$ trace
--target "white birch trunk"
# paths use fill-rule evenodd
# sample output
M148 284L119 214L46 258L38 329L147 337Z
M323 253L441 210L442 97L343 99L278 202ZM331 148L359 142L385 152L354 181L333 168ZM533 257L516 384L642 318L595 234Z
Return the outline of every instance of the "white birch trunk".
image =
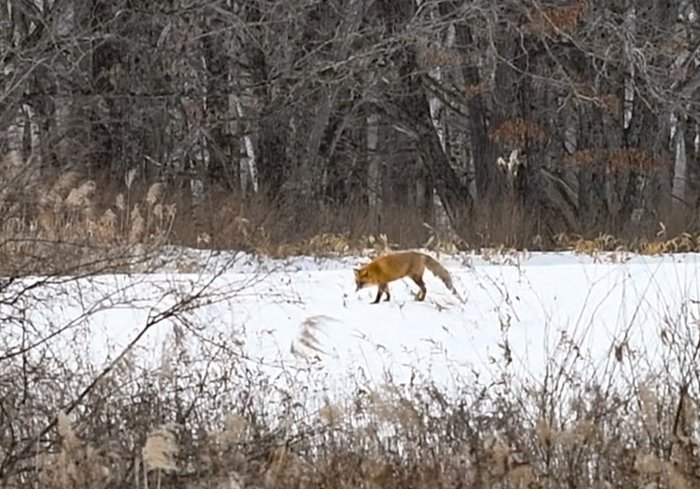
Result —
M258 193L259 187L258 175L256 157L254 145L252 139L249 134L244 134L242 140L246 155L240 159L239 163L240 173L240 184L243 195L247 194L247 189L250 184L254 194ZM234 102L238 118L243 121L244 115L243 108L239 98L234 96Z
M436 132L443 152L449 157L444 127L445 122L444 111L444 104L435 96L430 95L428 99L431 119L431 122ZM436 214L438 229L447 230L451 229L450 221L446 211L437 193L433 188L432 192ZM439 82L443 79L443 74L440 67L434 67L429 70L429 75ZM449 48L454 44L455 36L454 29L449 26L445 45Z
M377 114L372 114L367 117L367 152L369 157L368 176L368 200L371 221L375 227L376 232L379 232L379 218L382 210L381 191L381 176L379 162L376 154L379 138L379 118Z
M671 193L673 206L684 205L686 202L687 164L687 158L685 140L685 129L683 124L676 124L675 132L674 136L675 140L675 159Z
M5 135L8 152L15 152L22 155L24 148L24 141L28 131L31 132L32 153L38 146L38 127L35 122L34 112L29 105L25 104L18 110L17 110L12 122L8 127Z
M635 97L634 83L635 71L635 67L634 63L630 62L629 71L624 81L623 112L623 124L626 130L630 124L633 114L633 109ZM626 17L624 22L627 29L630 33L636 33L637 22L636 11L635 7L631 7L626 13ZM627 59L633 59L632 47L625 45Z
M72 90L68 85L59 82L56 92L57 96L53 100L55 109L54 112L55 133L52 137L57 138L57 146L59 158L65 162L69 162L75 153L72 139L65 136L70 129L74 107L74 102ZM67 2L64 9L59 11L59 15L55 25L55 35L64 36L74 31L75 23L75 6L74 2ZM67 68L59 64L56 69L62 71Z

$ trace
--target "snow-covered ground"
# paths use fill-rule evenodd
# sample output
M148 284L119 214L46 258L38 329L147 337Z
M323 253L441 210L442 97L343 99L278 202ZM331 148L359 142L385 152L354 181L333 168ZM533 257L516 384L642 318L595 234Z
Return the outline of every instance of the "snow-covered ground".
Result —
M389 379L395 384L410 382L413 376L450 388L464 383L477 381L485 386L506 369L513 379L540 383L551 365L568 365L572 370L621 375L642 375L648 367L658 365L670 334L681 344L696 334L700 292L697 254L651 257L615 254L592 257L560 252L483 257L468 254L438 257L450 272L466 303L462 305L437 278L426 272L427 297L425 302L414 301L415 285L407 279L390 285L393 300L374 305L375 287L355 292L352 268L366 261L363 257L320 259L305 257L283 260L259 259L245 254L208 256L191 250L157 273L93 277L36 289L42 304L25 311L35 328L56 333L47 343L54 355L66 354L72 362L88 363L99 369L117 356L155 318L155 324L137 341L129 357L142 368L165 369L174 360L168 346L186 334L198 341L227 345L245 361L275 377L281 373L302 383L315 378L314 392L343 392L357 383L380 384ZM156 316L182 298L202 291L196 308L180 314L178 321ZM21 344L19 327L5 326L5 345L9 351ZM10 314L10 305L1 305L0 309Z

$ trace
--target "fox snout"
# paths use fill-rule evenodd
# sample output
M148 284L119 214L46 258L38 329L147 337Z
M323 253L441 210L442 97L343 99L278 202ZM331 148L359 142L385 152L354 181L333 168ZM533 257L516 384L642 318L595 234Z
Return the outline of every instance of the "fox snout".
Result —
M360 290L367 285L363 279L362 280L362 276L367 273L360 269L354 269L354 272L356 284L356 292Z

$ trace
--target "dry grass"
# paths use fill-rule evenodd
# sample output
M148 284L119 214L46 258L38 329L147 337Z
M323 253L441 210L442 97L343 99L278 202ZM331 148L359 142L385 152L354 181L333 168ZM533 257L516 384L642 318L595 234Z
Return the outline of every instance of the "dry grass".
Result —
M464 385L458 396L448 396L429 382L417 382L410 387L387 384L384 388L360 389L346 401L311 410L302 391L291 379L282 400L265 378L245 373L241 364L239 379L223 378L199 385L171 377L156 390L149 386L147 374L131 372L128 378L112 379L111 393L96 392L73 420L59 413L59 421L38 455L24 460L25 471L10 466L1 479L5 487L86 488L317 488L534 488L649 487L673 489L699 487L700 471L697 461L697 398L673 389L677 379L657 377L643 385L611 390L607 378L591 379L585 389L576 389L573 381L557 392L533 385L518 387L508 381L490 386ZM162 425L158 420L179 419L178 424Z
M156 251L170 240L177 211L176 204L164 200L164 187L162 183L154 183L137 192L134 188L128 188L128 198L121 192L108 196L94 180L86 179L76 172L66 172L53 179L41 181L35 178L27 184L24 192L20 194L12 190L17 183L17 179L0 182L5 191L0 192L0 206L4 211L0 226L0 273L13 276L31 273L53 274L58 273L73 273L83 270L103 271L112 270L128 270L135 256L145 257L151 251Z
M133 170L119 183L90 180L76 172L65 172L52 178L43 178L22 172L23 166L14 153L0 160L6 171L0 183L0 271L8 275L74 272L83 268L95 270L128 270L135 256L142 257L168 244L205 248L241 250L274 257L297 255L337 255L365 253L368 249L378 253L391 249L419 247L448 252L491 249L536 250L568 250L590 254L608 251L629 251L647 254L700 251L700 233L690 231L695 221L675 214L670 217L668 228L661 221L655 229L636 228L636 233L621 232L619 236L602 230L581 234L548 230L539 216L527 211L515 198L506 198L487 208L476 209L471 220L459 235L424 218L419 210L386 205L378 223L370 224L368 210L362 201L339 205L327 204L310 209L270 202L261 197L242 198L227 191L208 188L197 198L164 182L142 182Z
M678 223L680 217L675 216L668 230L662 221L653 230L637 225L635 231L621 230L618 236L604 229L593 229L586 233L559 232L544 225L542 216L531 213L513 199L504 199L485 209L476 210L472 220L458 237L454 231L425 220L419 210L388 206L384 208L379 226L372 226L368 219L368 211L363 203L345 204L339 207L329 205L302 212L293 207L279 207L261 198L243 200L224 192L211 192L202 202L178 214L173 227L173 242L190 246L220 249L236 249L273 257L300 255L321 256L359 254L371 249L375 252L416 247L448 252L491 249L503 249L541 251L572 251L589 254L608 251L624 251L647 254L700 251L700 230L694 230L692 219L686 219L684 226Z

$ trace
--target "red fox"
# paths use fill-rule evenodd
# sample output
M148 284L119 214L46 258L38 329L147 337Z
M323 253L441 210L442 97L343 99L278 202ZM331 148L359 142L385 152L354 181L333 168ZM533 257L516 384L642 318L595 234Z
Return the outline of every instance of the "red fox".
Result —
M357 291L365 287L374 285L378 285L378 292L373 304L379 303L382 295L386 295L385 301L389 301L391 296L388 287L389 282L409 276L419 287L420 291L416 296L417 301L424 301L426 294L426 287L422 278L425 268L431 271L434 275L442 280L450 291L462 302L464 302L454 287L449 272L435 259L425 254L414 251L405 251L381 256L359 268L354 269Z

